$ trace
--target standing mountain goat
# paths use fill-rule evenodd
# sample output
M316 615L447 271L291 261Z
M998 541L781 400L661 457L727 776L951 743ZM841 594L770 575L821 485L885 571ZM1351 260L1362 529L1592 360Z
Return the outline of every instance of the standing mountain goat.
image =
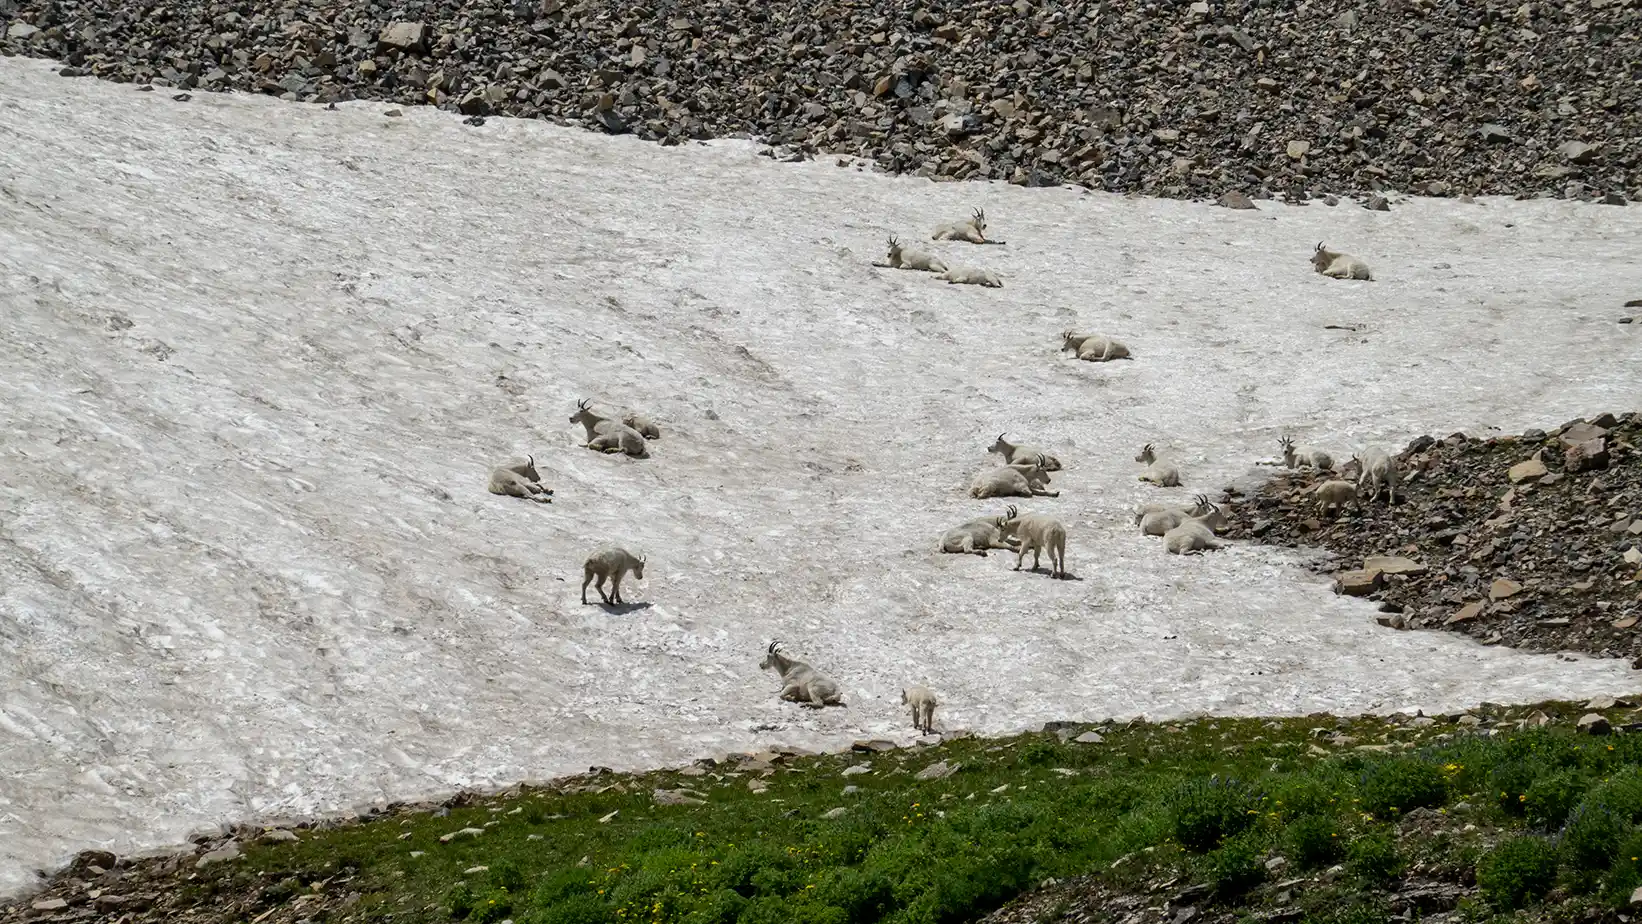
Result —
M1291 437L1283 436L1279 440L1283 455L1285 467L1292 469L1306 467L1314 468L1321 471L1328 471L1333 468L1332 456L1325 451L1304 447L1297 449Z
M1225 529L1229 524L1229 519L1217 505L1211 504L1209 511L1203 515L1186 518L1182 523L1163 534L1165 548L1168 553L1179 554L1219 549L1225 545L1215 538L1215 534Z
M1131 358L1129 349L1122 343L1114 339L1096 334L1084 334L1069 330L1063 332L1063 342L1062 351L1074 354L1078 359L1094 362Z
M1065 578L1064 558L1066 542L1066 527L1057 519L1043 514L1031 514L1013 521L1006 526L1006 533L1014 536L1020 543L1017 550L1017 562L1013 570L1020 570L1025 555L1029 550L1034 556L1033 570L1038 570L1041 553L1048 552L1051 559L1051 578Z
M888 264L891 268L941 273L947 272L947 266L938 256L903 246L894 235L888 238Z
M491 474L488 486L489 493L523 498L549 504L554 491L540 484L540 477L534 465L533 456L528 456L526 461L513 460L494 469Z
M835 682L820 673L806 663L790 658L779 650L780 643L772 640L760 665L760 669L774 669L780 674L783 684L779 699L816 708L831 705L844 705L840 688Z
M1016 463L986 470L978 473L972 481L969 494L974 498L1047 496L1058 497L1060 493L1048 491L1046 487L1049 477L1043 456L1039 455L1029 462Z
M1308 490L1315 498L1319 514L1326 515L1332 513L1336 516L1343 512L1347 505L1357 500L1357 487L1350 480L1332 479L1317 484Z
M1316 246L1311 262L1316 272L1331 278L1358 280L1372 280L1372 275L1367 264L1352 255L1327 250L1321 241Z
M609 547L597 551L588 557L584 563L584 579L581 590L583 604L587 603L586 590L589 583L594 582L595 588L606 605L623 605L625 601L621 598L620 585L625 574L630 571L636 579L644 579L645 557L635 556L620 547ZM611 582L611 592L607 595L603 587L607 577Z
M958 266L954 265L935 278L945 280L949 284L970 284L996 288L1004 286L1001 279L997 274L991 271L971 266Z
M984 209L975 208L971 218L962 222L945 223L938 226L931 238L933 240L955 240L978 244L1001 244L1005 242L988 240L985 236L986 223Z
M629 413L621 419L624 425L638 432L645 440L656 440L660 438L659 428L655 422L647 416L637 413Z
M1366 500L1371 503L1378 498L1382 487L1387 491L1388 503L1396 504L1395 492L1400 479L1396 462L1388 453L1378 449L1370 449L1352 456L1353 461L1358 463L1357 490L1360 497L1366 485L1368 492Z
M1171 505L1145 505L1154 509L1143 509L1137 513L1136 522L1144 536L1163 536L1189 519L1209 514L1213 507L1206 495L1199 494L1194 496L1194 505L1189 508Z
M629 456L642 458L647 456L648 452L644 436L632 427L614 419L601 416L589 409L590 399L584 399L578 402L578 412L570 418L570 423L581 423L585 428L588 440L587 448L607 453L624 453Z
M950 553L976 554L985 557L990 549L1015 549L1015 544L1004 533L1017 515L1017 508L1011 504L1002 516L973 519L948 531L943 535L940 545L940 551Z
M1148 468L1138 476L1138 480L1166 487L1179 487L1182 483L1178 466L1171 462L1158 460L1153 443L1147 443L1134 460L1146 464Z
M910 708L912 719L916 730L923 734L934 734L933 715L938 702L932 691L921 685L912 685L901 690L901 704Z
M1044 470L1053 472L1062 470L1062 465L1056 457L1044 453L1034 447L1012 444L1006 441L1005 434L1000 434L987 451L991 453L998 453L1003 456L1006 464L1012 464L1030 461L1035 457L1041 456L1044 461Z

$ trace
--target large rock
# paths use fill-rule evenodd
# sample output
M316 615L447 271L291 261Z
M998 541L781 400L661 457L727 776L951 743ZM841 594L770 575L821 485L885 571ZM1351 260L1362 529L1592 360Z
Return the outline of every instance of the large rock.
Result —
M1534 457L1514 465L1508 470L1507 477L1511 483L1517 484L1537 482L1549 473L1547 468L1536 453Z
M1497 578L1491 583L1489 591L1489 598L1496 601L1509 598L1523 591L1524 587L1521 583L1505 578Z
M1419 575L1424 574L1429 570L1426 566L1405 557L1395 556L1370 556L1364 560L1363 571L1372 572L1376 571L1391 575Z
M1565 450L1564 467L1565 471L1572 473L1607 469L1609 462L1609 455L1605 438L1596 438L1572 445Z
M428 26L421 22L399 21L385 26L378 35L378 51L392 50L419 53L427 51L429 31Z
M1562 429L1558 437L1561 445L1565 448L1595 439L1606 437L1609 428L1587 421L1575 421Z
M1608 719L1599 713L1588 713L1577 722L1577 729L1582 733L1593 735L1606 735L1610 733L1612 726Z
M1335 592L1351 596L1365 596L1380 588L1383 583L1383 573L1378 571L1355 570L1340 573L1336 576L1335 585Z

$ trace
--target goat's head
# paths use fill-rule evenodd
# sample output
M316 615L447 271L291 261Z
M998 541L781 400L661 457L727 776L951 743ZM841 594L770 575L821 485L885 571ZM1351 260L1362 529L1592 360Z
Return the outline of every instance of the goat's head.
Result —
M780 651L780 641L771 641L768 646L766 654L760 664L760 669L767 669L774 668L779 670L781 665L786 659Z
M635 578L644 579L644 571L648 556L642 555L637 558L636 564L633 567L632 572Z
M1199 516L1205 524L1215 533L1223 532L1230 524L1230 520L1222 508L1216 504L1209 503L1207 513Z
M538 472L534 465L533 455L527 455L527 464L524 468L524 476L532 481L540 481L540 477Z
M1324 248L1323 242L1319 242L1314 250L1314 253L1310 260L1314 267L1320 272L1325 269L1338 255Z
M1011 446L1005 441L1006 433L1000 433L997 437L994 443L988 450L990 452L1005 453L1006 455Z
M895 235L888 236L888 254L891 259L895 258L902 250L902 246Z
M1194 506L1192 512L1193 516L1202 516L1209 513L1214 506L1205 494L1196 494L1194 497Z
M986 225L984 208L975 208L973 211L973 217L969 223L979 232L984 232Z
M901 705L908 705L909 699L906 689L902 688L900 696Z
M578 412L569 418L571 423L580 423L599 419L597 415L590 410L591 399L580 399L577 404Z
M1062 350L1067 351L1076 352L1079 348L1084 338L1083 335L1069 329L1062 332L1063 340Z
M1139 454L1135 457L1135 461L1147 464L1152 464L1156 459L1154 443L1150 443L1145 444Z
M1286 451L1294 448L1294 442L1291 437L1285 436L1280 436L1279 441L1280 447Z

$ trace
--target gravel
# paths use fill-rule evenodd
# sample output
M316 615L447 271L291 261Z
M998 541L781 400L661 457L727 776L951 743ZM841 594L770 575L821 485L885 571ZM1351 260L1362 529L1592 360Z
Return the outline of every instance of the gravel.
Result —
M1642 199L1642 83L1636 77L1642 4L1621 0L1573 4L1368 2L1349 4L1103 2L1099 3L871 3L788 0L627 4L606 2L402 0L371 4L208 2L177 4L99 0L0 0L0 52L59 59L65 74L195 90L238 90L315 103L366 99L399 105L432 103L475 120L494 115L546 119L673 144L712 137L753 137L781 149L781 156L862 156L886 170L950 179L998 179L1026 185L1070 184L1151 195L1212 199L1228 192L1298 201L1350 193L1549 195L1619 204Z

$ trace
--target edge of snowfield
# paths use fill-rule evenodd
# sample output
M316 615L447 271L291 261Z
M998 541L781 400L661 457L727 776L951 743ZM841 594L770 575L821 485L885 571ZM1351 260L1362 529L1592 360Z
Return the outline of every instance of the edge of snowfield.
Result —
M1008 185L948 184L759 158L749 142L666 147L517 120L468 127L447 113L358 102L332 111L256 97L158 92L52 75L50 63L0 58L0 807L0 892L82 848L150 849L222 820L329 811L362 803L610 766L641 769L771 742L830 748L864 736L911 739L897 691L915 680L939 691L942 725L1002 734L1048 719L1382 711L1623 693L1637 687L1624 663L1487 648L1459 636L1378 628L1370 604L1334 596L1288 552L1243 545L1207 556L1170 557L1131 526L1134 503L1220 487L1274 456L1281 432L1341 452L1462 428L1519 430L1635 403L1642 354L1614 309L1641 286L1642 211L1550 201L1406 201L1390 212L1264 205L1259 212ZM941 530L1005 506L964 493L1000 430L1060 455L1059 497L1020 504L1067 520L1072 582L1010 571L1012 560L935 554ZM665 432L645 462L590 454L567 419L582 396L652 412ZM606 538L650 554L648 577L627 592L650 606L617 615L577 601L581 557ZM815 713L775 701L776 679L756 665L771 638L842 681L851 707ZM945 285L924 274L872 268L888 232L1003 273L1005 289ZM488 466L529 450L558 496L551 507L486 494ZM1066 327L1098 329L1126 340L1135 361L1090 365L1056 353ZM928 228L983 204L1006 248L927 242ZM1319 238L1368 259L1380 282L1325 281L1306 262ZM1141 486L1132 456L1148 439L1183 464L1185 489Z

